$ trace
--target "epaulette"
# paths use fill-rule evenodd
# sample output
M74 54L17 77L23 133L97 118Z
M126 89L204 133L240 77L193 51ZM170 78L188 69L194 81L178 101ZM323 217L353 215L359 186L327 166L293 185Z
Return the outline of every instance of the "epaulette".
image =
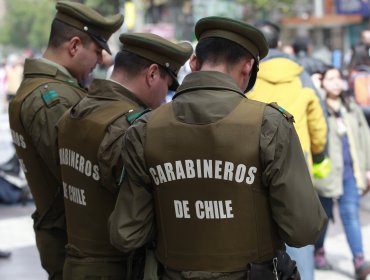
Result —
M147 109L141 107L141 108L134 110L130 110L126 115L126 119L129 123L131 125L140 117L151 110L147 108Z
M44 84L46 85L43 85L41 91L43 92L42 95L43 102L44 102L46 106L51 107L56 104L60 102L58 93L57 92L55 89L50 89L48 88L48 84Z
M277 110L289 121L293 123L295 122L294 120L294 116L287 111L282 107L277 104L276 102L271 102L273 103L268 103L269 106Z

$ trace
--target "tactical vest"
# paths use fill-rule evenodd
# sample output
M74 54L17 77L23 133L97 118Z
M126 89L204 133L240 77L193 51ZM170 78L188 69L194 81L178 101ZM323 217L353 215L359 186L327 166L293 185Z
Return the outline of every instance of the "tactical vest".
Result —
M29 186L32 193L36 208L42 220L48 216L51 220L59 218L64 211L63 199L55 199L58 194L58 189L61 184L52 174L46 164L41 158L37 152L32 142L22 123L21 114L22 105L26 98L37 89L43 92L48 90L44 85L50 83L64 84L64 82L51 78L34 78L23 81L16 95L10 104L9 109L9 120L14 146L27 180ZM85 93L83 90L77 87L73 87L76 94L82 98Z
M171 104L164 105L152 112L147 127L147 138L145 146L146 161L152 178L157 227L158 227L157 255L161 263L177 271L190 270L228 272L241 271L246 269L248 263L271 260L277 248L281 248L283 243L278 236L276 226L272 219L268 198L268 191L261 183L261 168L259 146L263 113L266 105L255 101L243 99L239 105L226 117L213 123L205 124L187 124L177 120Z
M100 174L98 160L97 156L99 148L107 129L110 124L130 110L137 108L137 105L124 101L114 101L82 118L75 119L68 116L69 112L68 110L61 119L58 125L59 130L58 139L59 153L63 183L64 196L67 225L68 239L69 244L79 251L78 252L84 256L94 256L98 257L107 256L111 257L124 255L113 247L110 242L107 223L109 216L114 208L118 192L112 193L101 185L100 180ZM127 122L127 127L122 127L123 130L127 129L129 122Z

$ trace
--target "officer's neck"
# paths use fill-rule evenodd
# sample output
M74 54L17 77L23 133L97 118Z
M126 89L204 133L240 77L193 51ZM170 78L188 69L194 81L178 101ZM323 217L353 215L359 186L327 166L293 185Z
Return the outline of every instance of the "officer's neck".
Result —
M213 65L215 64L206 64L206 63L201 67L200 71L214 71L223 73L228 74L230 74L227 66L223 64Z
M223 73L231 77L235 82L241 90L244 90L248 80L249 80L249 72L246 72L243 67L244 64L240 63L238 63L232 67L228 65L224 64L219 64L217 65L204 63L200 69L200 71L215 71Z

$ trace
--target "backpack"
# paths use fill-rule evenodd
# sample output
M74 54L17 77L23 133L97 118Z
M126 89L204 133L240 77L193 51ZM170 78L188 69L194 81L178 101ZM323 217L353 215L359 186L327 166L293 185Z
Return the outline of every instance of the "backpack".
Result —
M353 93L356 101L359 105L364 107L369 106L370 106L370 68L369 70L367 66L367 69L363 68L360 68L355 71L351 78Z

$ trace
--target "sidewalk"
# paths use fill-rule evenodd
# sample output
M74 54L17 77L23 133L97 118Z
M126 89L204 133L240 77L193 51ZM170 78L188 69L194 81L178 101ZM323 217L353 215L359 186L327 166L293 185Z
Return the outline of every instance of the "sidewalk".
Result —
M46 280L48 275L42 270L35 245L32 223L30 216L34 209L34 205L30 203L24 206L20 205L10 206L0 206L0 249L13 251L10 259L6 260L0 260L0 280ZM328 258L335 268L331 271L315 271L315 280L341 280L354 279L354 274L350 251L346 241L342 229L342 225L337 218L338 223L329 225L328 237L325 244ZM361 213L363 228L363 235L365 251L365 255L370 259L370 211L364 210Z
M332 222L329 226L328 236L325 242L325 247L327 258L333 266L333 271L315 271L315 280L338 280L355 279L351 252L347 243L340 219L336 210L335 216L336 222L333 226ZM368 260L370 260L370 211L366 210L362 207L361 215L363 243L364 247L364 253ZM370 196L367 195L363 202L367 201L367 206L369 206L368 201ZM369 275L366 279L370 279Z
M34 210L34 205L31 203L24 206L21 205L9 206L0 205L0 250L9 250L12 254L9 259L0 259L0 280L47 280L47 276L46 272L42 270L37 250L35 244L35 239L32 224L31 214Z

